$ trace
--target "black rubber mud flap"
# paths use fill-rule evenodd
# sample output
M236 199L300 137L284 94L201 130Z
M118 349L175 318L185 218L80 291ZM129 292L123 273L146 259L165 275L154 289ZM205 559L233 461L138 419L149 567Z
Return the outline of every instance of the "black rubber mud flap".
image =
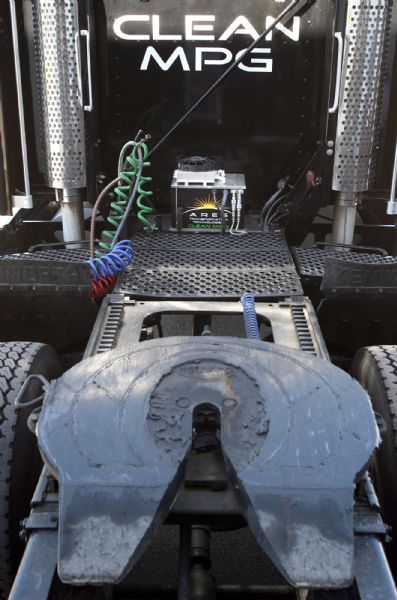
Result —
M383 417L386 427L386 431L382 433L382 443L376 454L372 469L372 474L381 505L384 521L392 527L392 542L385 547L393 570L396 572L397 564L397 346L393 345L375 346L360 349L354 358L351 373L369 393L374 411Z
M51 380L60 375L60 365L56 354L51 347L40 343L24 342L1 342L0 347L0 598L7 598L24 546L19 534L21 521L28 516L30 503L42 466L42 462L35 437L29 430L26 423L29 410L15 411L14 401L26 378L31 374L40 374ZM37 383L33 381L25 397L26 401L38 395Z

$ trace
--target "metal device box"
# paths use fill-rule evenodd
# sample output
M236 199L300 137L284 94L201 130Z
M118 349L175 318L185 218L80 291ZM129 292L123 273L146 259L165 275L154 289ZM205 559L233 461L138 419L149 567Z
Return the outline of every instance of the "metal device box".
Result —
M246 188L244 174L226 174L224 182L217 181L209 185L203 180L200 186L197 182L202 174L196 173L196 182L187 185L181 182L174 176L171 187L171 200L172 204L171 225L173 229L188 231L218 231L222 229L222 213L221 206L224 197L226 203L223 212L224 229L229 230L237 225L237 219L236 208L233 223L233 211L232 204L234 198L236 203L238 194L242 206L239 221L239 230L244 228L244 208L245 200L244 193Z

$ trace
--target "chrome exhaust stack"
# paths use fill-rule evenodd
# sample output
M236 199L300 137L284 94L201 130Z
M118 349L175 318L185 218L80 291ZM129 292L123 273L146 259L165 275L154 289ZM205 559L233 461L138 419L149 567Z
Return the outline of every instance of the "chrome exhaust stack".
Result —
M353 244L356 209L361 193L369 189L373 179L379 140L380 120L384 87L383 71L389 36L392 0L349 0L348 5L345 36L345 46L340 85L339 107L335 147L335 155L332 188L336 193L332 237L334 242L344 244Z
M41 135L43 168L46 184L55 189L61 206L64 238L65 242L84 239L83 190L86 186L86 172L84 114L82 95L78 16L78 0L65 0L61 2L49 2L45 0L33 0L33 20L36 72L40 110Z

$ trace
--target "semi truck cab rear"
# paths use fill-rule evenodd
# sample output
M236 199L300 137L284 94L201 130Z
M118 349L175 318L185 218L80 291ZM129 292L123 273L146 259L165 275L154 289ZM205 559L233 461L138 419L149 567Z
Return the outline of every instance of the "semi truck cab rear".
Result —
M221 598L396 599L397 535L397 357L396 116L396 15L392 0L255 0L247 1L131 0L8 0L0 5L0 456L0 591L2 598L39 600L49 598L139 598L191 600Z

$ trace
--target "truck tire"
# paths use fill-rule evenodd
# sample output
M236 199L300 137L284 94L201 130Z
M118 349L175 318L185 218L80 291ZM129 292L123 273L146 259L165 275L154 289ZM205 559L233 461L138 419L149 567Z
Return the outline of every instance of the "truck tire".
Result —
M0 342L0 349L0 599L7 598L24 548L23 543L19 536L20 522L29 515L29 505L42 467L42 463L35 437L29 430L26 423L29 409L15 412L14 401L27 376L34 373L43 375L50 380L60 375L60 366L56 353L51 347L41 343L23 342ZM33 381L26 395L26 401L37 396L41 388Z
M382 517L385 523L392 527L392 543L385 546L392 568L397 566L397 424L397 345L363 347L357 352L352 365L351 373L369 393L374 411L382 416L386 425L386 431L382 436L382 443L377 451L371 470L372 475L381 506Z

